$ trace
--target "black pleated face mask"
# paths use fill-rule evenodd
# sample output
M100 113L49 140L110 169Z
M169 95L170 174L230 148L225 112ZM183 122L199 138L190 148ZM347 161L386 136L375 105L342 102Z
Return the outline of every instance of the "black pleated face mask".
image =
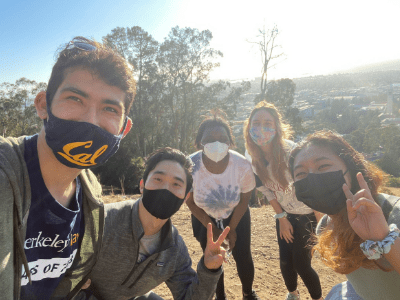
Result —
M167 219L177 212L183 203L184 199L185 198L181 199L168 190L166 189L148 190L144 187L143 192L142 203L148 212L155 217L159 219Z
M345 181L344 176L347 172L343 173L342 169L338 171L328 172L319 174L309 173L304 179L294 182L295 191L297 199L316 211L330 215L338 214L346 205L347 198L342 188Z

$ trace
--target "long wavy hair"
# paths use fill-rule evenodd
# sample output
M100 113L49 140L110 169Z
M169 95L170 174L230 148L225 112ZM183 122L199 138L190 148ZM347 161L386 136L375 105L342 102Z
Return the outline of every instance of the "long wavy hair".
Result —
M313 248L312 252L318 251L320 254L324 263L335 271L342 274L348 274L361 267L372 269L379 267L384 270L374 261L368 260L361 250L359 246L363 241L354 231L351 227L349 221L346 207L337 214L330 216L331 221L319 236L314 237L316 244ZM365 160L364 156L358 152L342 137L333 131L321 130L310 135L297 146L291 153L289 161L289 165L292 176L293 176L294 161L299 152L311 145L323 148L338 156L344 162L351 177L351 191L354 195L360 188L356 176L358 172L361 172L365 179L371 192L372 197L376 199L379 188L383 182L384 178L383 172L379 169Z
M251 121L254 115L260 110L264 110L271 114L275 123L276 132L275 136L271 142L272 144L272 152L270 156L272 159L267 163L271 165L272 175L285 190L289 187L289 183L286 174L288 170L287 159L286 160L288 150L285 145L284 140L291 138L293 132L290 125L285 123L282 119L282 116L274 104L269 103L264 100L257 104L252 111L249 117L244 123L244 136L246 149L252 158L252 163L255 168L257 175L265 185L270 180L267 169L266 157L262 150L252 139L250 135Z

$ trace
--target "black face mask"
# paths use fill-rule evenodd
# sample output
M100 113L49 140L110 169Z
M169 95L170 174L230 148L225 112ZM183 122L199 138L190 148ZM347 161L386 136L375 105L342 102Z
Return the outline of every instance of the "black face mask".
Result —
M145 187L143 190L142 202L144 206L149 213L155 217L159 219L167 219L177 212L183 203L184 199L181 199L173 194L173 193L166 189L148 190Z
M345 182L344 176L347 172L347 171L343 174L342 170L329 172L318 174L309 173L307 177L296 182L294 182L295 192L297 199L316 211L330 215L338 214L346 205L347 198L342 187Z

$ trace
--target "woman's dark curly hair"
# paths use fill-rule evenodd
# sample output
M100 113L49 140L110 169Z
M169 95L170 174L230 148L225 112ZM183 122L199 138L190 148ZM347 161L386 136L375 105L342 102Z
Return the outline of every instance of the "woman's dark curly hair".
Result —
M211 116L206 117L202 122L199 127L196 137L195 141L195 145L197 149L201 149L201 141L205 130L209 128L220 127L224 128L227 132L231 146L235 146L234 139L232 132L231 126L230 125L226 118L226 114L221 110L214 110L210 111Z

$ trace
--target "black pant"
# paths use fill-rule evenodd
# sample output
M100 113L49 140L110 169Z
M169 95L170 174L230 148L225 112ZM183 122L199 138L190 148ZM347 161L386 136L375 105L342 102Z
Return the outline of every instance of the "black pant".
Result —
M279 231L279 220L276 221L276 226L280 257L280 268L287 288L290 293L297 289L297 275L300 275L309 292L312 299L319 299L322 295L322 291L320 281L318 275L311 265L311 249L309 241L310 235L314 231L316 224L316 220L314 214L302 215L288 214L287 218L293 226L293 243L288 243L283 239L280 238Z
M254 278L254 271L255 273L254 265L251 254L251 225L249 208L247 208L236 229L237 239L232 252L233 257L236 262L238 274L242 284L243 293L248 294L252 293L252 286ZM192 215L192 223L193 233L195 237L199 242L204 252L207 242L207 229L203 226L199 220ZM216 294L217 298L220 299L224 298L224 274L222 273L217 285ZM223 221L224 227L228 226L232 215ZM211 218L215 225L216 225L215 219Z

